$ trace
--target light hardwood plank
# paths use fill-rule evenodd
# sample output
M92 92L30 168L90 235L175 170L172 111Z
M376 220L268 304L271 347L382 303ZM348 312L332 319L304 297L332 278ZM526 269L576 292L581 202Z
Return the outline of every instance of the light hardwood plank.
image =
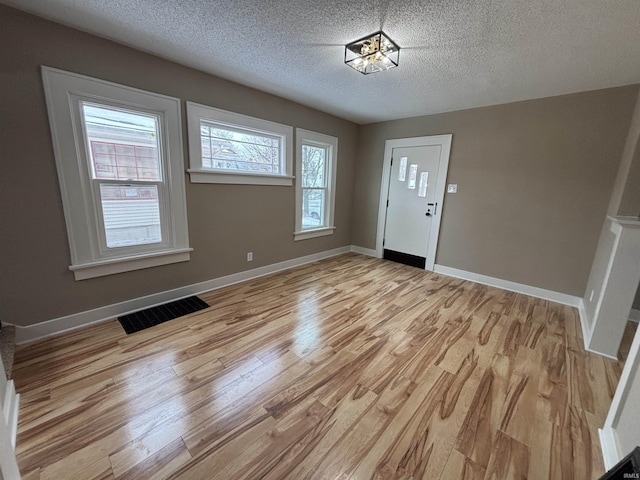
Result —
M18 350L13 374L22 397L16 455L25 478L164 479L236 478L253 479L442 478L489 479L597 478L604 472L597 437L624 364L584 352L577 310L563 305L355 254L346 254L201 295L212 307L128 336L114 320L24 347ZM622 346L627 346L636 326L628 327Z

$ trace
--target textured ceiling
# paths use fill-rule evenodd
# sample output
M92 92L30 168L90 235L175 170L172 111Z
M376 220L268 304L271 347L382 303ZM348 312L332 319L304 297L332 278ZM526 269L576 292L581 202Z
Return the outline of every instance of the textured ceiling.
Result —
M150 53L361 123L422 115L636 83L640 83L640 0L347 0L99 0L0 0L0 2L119 42ZM382 28L401 47L399 68L365 76L343 64L344 44Z

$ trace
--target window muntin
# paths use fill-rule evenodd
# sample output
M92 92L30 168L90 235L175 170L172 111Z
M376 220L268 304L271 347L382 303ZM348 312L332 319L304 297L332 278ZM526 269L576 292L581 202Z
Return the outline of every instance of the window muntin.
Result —
M299 240L332 234L334 229L335 189L336 180L337 138L297 128L296 133L297 150L296 207L296 229L294 233L295 240Z
M180 109L181 100L43 66L42 72L71 256L70 268L78 280L190 260L184 185Z
M293 130L290 126L193 103L187 102L190 165L189 172L192 183L217 183L279 185L289 186L293 185L292 166Z
M158 166L157 151L151 148L128 144L91 140L89 145L92 161L93 179L133 180L142 181L160 181L160 174Z
M91 160L91 171L93 179L106 179L152 181L161 181L162 175L159 141L160 134L159 127L159 118L154 115L85 102L81 102L84 132L88 143Z

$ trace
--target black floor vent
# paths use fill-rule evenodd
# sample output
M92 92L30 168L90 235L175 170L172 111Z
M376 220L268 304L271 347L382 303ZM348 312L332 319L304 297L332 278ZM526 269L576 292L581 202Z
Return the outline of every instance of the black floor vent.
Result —
M186 298L161 305L120 317L118 319L126 333L131 334L173 319L204 309L210 306L196 295Z

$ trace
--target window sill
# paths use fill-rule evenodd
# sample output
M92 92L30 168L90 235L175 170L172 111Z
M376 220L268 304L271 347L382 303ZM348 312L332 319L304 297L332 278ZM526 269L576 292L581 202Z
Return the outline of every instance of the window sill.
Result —
M294 241L304 240L317 237L325 236L333 234L336 227L324 227L316 229L300 231L298 232L294 232Z
M252 185L264 185L287 186L292 186L295 177L282 175L273 175L257 174L200 170L188 169L191 183L235 184Z
M98 261L90 263L70 266L69 268L74 274L76 281L125 272L180 262L189 261L192 248L185 248L136 256Z

